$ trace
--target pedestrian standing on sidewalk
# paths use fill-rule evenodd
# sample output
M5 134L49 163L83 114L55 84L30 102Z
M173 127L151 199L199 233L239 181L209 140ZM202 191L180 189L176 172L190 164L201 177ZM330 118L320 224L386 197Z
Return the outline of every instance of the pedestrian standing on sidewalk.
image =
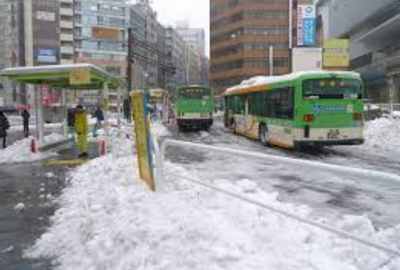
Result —
M21 115L23 119L24 136L25 138L29 137L29 122L30 116L29 112L25 109L24 109Z
M75 113L75 124L74 122L75 131L77 135L77 145L80 152L79 157L80 158L84 158L88 157L87 149L88 147L87 137L88 133L88 125L87 114L82 105L78 105L76 108Z
M5 114L1 111L0 112L0 139L1 137L3 141L2 145L4 150L7 146L6 141L7 134L7 130L11 127L10 126L9 122Z
M74 128L75 124L75 109L73 108L69 108L67 112L67 119L68 133L68 137L71 138L75 138L75 132Z
M94 115L96 119L96 123L93 129L93 137L97 137L97 131L102 127L102 123L104 120L104 114L100 107L101 106L97 106L96 111L95 110Z

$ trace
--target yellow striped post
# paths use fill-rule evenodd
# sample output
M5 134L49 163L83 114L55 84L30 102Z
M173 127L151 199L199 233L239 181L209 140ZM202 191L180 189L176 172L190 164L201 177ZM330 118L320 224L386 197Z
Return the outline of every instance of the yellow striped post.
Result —
M132 103L132 115L134 122L134 132L135 132L137 156L140 177L147 185L153 192L156 189L155 184L152 167L150 163L148 142L149 134L149 125L148 120L145 115L144 93L141 91L134 91L131 93Z

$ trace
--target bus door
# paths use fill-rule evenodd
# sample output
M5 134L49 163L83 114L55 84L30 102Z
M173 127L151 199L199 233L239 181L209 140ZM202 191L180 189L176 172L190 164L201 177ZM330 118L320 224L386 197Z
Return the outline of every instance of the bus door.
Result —
M246 136L252 137L253 138L257 138L258 136L258 128L256 119L254 115L251 115L250 111L250 107L252 100L249 95L248 97L247 95L245 102L245 130Z
M241 133L245 133L246 127L246 120L248 112L248 106L247 97L245 96L235 96L236 109L235 118L236 128L237 132Z

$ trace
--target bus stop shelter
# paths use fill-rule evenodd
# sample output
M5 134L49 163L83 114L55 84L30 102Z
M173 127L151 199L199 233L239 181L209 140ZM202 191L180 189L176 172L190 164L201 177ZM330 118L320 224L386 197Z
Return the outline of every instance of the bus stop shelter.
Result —
M62 92L62 105L65 109L64 117L66 117L66 91L101 90L100 96L105 114L105 121L107 125L108 93L110 89L116 90L118 94L119 111L120 111L121 95L120 95L123 84L122 80L110 74L101 68L91 64L71 64L69 65L62 65L40 66L25 67L7 68L0 71L0 76L4 77L16 82L34 86L46 86L50 89L58 90ZM34 99L34 105L36 120L36 136L41 147L44 143L44 129L42 95L42 91L36 87L33 87Z

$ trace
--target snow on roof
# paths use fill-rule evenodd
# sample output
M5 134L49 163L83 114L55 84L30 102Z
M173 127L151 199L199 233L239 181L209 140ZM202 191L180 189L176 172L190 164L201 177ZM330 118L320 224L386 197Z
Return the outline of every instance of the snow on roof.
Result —
M78 64L71 64L57 65L35 66L30 66L10 68L6 68L2 70L1 71L0 75L4 76L7 75L11 75L18 74L22 75L28 73L51 72L58 72L69 71L74 69L87 68L95 70L103 75L107 77L113 77L113 76L103 69L95 65L86 63L80 63Z
M286 81L294 80L299 78L303 76L318 75L338 75L336 76L344 75L353 77L356 79L361 79L359 73L348 71L302 71L280 76L259 76L253 77L247 80L242 81L239 85L229 88L225 91L225 95L233 93L238 90L240 90L251 87L259 86Z

